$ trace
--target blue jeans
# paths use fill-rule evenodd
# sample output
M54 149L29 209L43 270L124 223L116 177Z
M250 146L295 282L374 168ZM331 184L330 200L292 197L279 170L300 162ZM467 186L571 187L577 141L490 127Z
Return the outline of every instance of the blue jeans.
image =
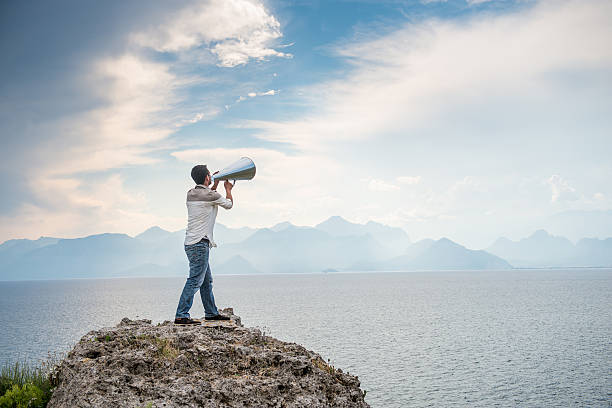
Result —
M211 317L219 314L215 302L212 289L212 276L209 264L209 246L207 241L201 241L191 245L185 245L185 251L188 257L190 270L189 275L182 292L176 314L176 318L190 318L189 311L191 309L195 293L199 290L204 308L205 312L205 317Z

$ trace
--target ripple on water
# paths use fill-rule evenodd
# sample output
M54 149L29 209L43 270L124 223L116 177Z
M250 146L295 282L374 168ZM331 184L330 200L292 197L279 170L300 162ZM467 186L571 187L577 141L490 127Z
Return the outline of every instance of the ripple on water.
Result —
M612 270L595 270L334 274L243 276L215 276L215 295L219 306L233 306L246 325L264 328L266 332L280 339L299 343L320 353L333 364L359 377L367 394L366 400L374 407L493 406L523 407L610 406L612 397ZM172 319L184 278L140 278L131 279L28 282L0 282L0 358L2 362L46 357L48 352L66 350L89 330L115 324L124 316L147 318L157 321ZM195 297L193 316L203 315L200 301Z

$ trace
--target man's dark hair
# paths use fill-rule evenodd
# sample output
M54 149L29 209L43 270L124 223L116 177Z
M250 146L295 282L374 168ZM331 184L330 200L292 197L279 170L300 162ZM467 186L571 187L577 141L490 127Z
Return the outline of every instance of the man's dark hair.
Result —
M205 179L209 172L206 165L197 165L192 168L191 172L191 176L195 183L198 184L204 184Z

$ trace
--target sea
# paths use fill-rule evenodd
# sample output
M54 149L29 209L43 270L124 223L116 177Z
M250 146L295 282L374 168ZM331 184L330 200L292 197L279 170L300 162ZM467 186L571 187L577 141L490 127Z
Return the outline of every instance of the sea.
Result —
M298 343L318 353L332 365L359 377L368 403L376 407L612 407L612 269L567 269L492 271L333 273L302 274L226 275L214 277L214 293L219 307L233 307L246 326L255 327L281 340ZM123 317L151 319L154 323L172 319L185 278L118 278L111 279L0 282L0 364L22 361L36 362L65 353L88 331L117 324ZM197 293L191 315L200 318L204 313Z

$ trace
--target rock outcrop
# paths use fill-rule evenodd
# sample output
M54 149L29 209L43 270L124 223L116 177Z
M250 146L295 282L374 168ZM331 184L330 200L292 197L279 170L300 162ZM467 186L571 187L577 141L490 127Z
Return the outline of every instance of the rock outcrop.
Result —
M367 407L358 378L328 364L319 355L296 344L283 342L266 335L257 329L243 327L238 316L233 315L232 309L226 309L222 312L232 316L228 322L203 322L203 326L177 326L170 322L153 325L147 320L131 320L124 318L118 326L92 331L83 337L57 369L57 386L48 407L329 407Z

